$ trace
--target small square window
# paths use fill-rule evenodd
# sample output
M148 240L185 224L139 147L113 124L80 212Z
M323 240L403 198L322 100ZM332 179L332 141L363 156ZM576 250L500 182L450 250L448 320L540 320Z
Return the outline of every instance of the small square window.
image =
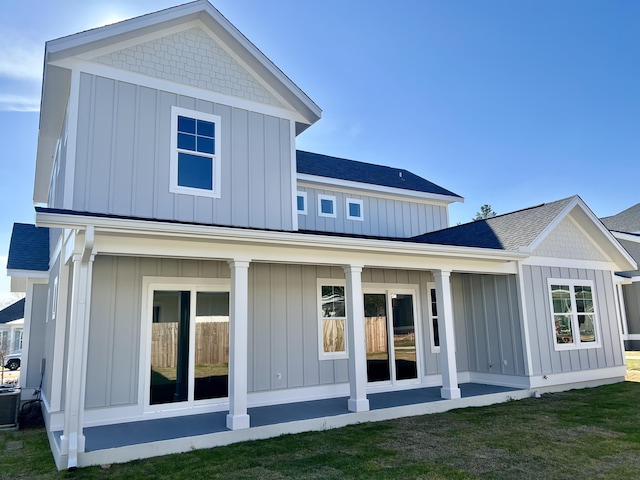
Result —
M336 218L335 204L336 198L334 196L319 194L318 197L318 215L322 217L329 217Z
M220 117L213 115L172 106L171 159L170 192L220 198L220 151L216 138L220 137L219 133Z
M346 198L347 220L356 220L363 221L363 201L358 199Z
M297 192L297 210L298 214L302 214L306 215L307 213L307 193L305 192L299 192L301 191Z

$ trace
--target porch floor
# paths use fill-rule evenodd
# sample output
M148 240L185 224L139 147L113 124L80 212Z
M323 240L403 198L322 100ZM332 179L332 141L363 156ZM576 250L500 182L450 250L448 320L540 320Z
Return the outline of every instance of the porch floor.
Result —
M227 411L209 413L91 427L84 429L86 452L137 445L142 444L229 431L226 427ZM250 422L251 427L256 427L349 414L347 403L348 397L335 398L269 406L249 408ZM440 395L441 386L389 392L368 394L371 411L404 406L443 401ZM462 398L515 391L520 389L473 383L460 384ZM59 447L62 431L56 431L54 437Z

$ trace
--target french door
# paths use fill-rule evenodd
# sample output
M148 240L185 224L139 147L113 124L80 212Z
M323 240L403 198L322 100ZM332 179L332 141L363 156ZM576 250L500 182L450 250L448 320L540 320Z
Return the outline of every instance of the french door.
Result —
M181 402L193 403L195 401L228 397L228 377L229 293L225 291L199 291L195 289L163 290L153 290L152 311L149 320L151 324L149 398L149 405L169 404Z
M392 384L401 383L415 383L419 378L419 368L417 344L417 336L415 316L415 294L411 292L388 290L384 291L373 291L364 293L365 326L367 371L368 383L377 383L384 382Z

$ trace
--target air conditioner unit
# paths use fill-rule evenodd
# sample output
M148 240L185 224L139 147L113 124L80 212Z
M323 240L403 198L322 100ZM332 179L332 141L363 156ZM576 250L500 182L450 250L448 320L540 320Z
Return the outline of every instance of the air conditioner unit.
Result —
M20 388L8 388L3 385L0 389L0 429L18 428L18 415L20 403Z

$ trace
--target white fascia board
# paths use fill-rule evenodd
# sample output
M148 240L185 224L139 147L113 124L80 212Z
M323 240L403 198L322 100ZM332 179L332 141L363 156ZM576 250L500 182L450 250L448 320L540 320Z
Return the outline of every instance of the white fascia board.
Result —
M328 250L342 250L429 257L441 257L488 261L509 262L526 258L528 255L516 252L500 251L476 248L415 243L386 240L369 239L324 235L314 235L291 232L280 232L224 227L216 227L204 225L192 225L154 221L97 217L81 215L70 215L48 212L36 212L36 225L54 228L73 228L81 230L94 225L96 233L110 233L122 235L152 237L168 237L230 242L237 244L290 246Z
M15 277L37 279L49 279L49 271L37 271L27 270L11 269L7 269L7 276L11 277Z
M523 265L556 267L567 268L585 269L611 271L615 271L616 267L615 263L611 262L573 259L550 257L532 256L522 261Z
M299 173L297 175L299 185L303 186L307 185L312 187L319 186L329 186L337 190L340 188L352 190L354 189L364 191L376 196L383 194L400 197L404 200L408 198L423 202L426 200L433 202L439 202L445 205L455 202L465 202L463 197L436 194L403 189L345 180Z
M611 231L611 233L615 238L619 240L623 240L636 243L640 243L640 235L633 234L615 231Z

